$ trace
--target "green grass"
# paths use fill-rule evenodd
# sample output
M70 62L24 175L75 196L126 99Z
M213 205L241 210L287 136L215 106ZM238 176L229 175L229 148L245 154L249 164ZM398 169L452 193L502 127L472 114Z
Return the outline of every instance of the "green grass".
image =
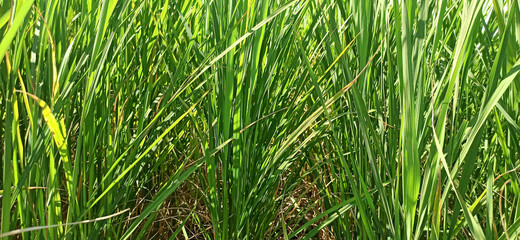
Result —
M0 81L1 195L0 238L5 239L439 239L518 239L520 235L520 0L431 1L259 0L167 0L147 1L125 0L13 0L0 2Z

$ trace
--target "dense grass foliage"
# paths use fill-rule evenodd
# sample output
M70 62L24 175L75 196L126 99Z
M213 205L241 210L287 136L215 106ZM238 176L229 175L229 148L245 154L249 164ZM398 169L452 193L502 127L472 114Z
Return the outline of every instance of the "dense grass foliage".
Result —
M437 239L518 239L520 230L520 0L399 0L352 1L342 0L80 0L6 0L0 3L0 75L1 237L21 239Z

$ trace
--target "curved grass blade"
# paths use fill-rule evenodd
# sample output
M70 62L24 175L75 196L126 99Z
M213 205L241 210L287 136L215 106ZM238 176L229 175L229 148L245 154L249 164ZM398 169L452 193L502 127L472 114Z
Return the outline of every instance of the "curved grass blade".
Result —
M22 25L26 18L26 16L30 9L34 0L28 0L23 2L22 6L20 7L19 11L17 11L15 16L10 27L5 36L2 37L2 41L0 43L0 64L2 63L3 59L5 56L5 54L12 42L17 33L18 30Z

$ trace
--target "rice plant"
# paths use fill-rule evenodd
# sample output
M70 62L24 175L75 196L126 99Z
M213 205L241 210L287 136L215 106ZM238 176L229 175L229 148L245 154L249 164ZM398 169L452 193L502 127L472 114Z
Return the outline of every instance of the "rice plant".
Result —
M386 0L364 1L330 0L80 0L6 0L0 2L0 80L1 192L0 239L418 239L518 239L520 234L520 0Z

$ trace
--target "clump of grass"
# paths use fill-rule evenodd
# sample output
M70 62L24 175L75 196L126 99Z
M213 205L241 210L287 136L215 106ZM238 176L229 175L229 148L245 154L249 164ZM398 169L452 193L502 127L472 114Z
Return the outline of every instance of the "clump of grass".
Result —
M2 141L0 237L30 239L155 239L350 239L354 238L431 239L516 239L520 232L520 193L518 179L520 152L520 2L511 0L440 1L246 0L205 1L175 0L142 1L130 0L0 1L0 136Z

